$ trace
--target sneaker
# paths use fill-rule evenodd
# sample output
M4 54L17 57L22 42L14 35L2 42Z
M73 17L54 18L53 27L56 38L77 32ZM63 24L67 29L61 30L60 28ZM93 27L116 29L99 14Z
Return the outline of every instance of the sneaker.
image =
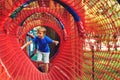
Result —
M44 71L43 67L39 66L38 69L39 71L44 72Z

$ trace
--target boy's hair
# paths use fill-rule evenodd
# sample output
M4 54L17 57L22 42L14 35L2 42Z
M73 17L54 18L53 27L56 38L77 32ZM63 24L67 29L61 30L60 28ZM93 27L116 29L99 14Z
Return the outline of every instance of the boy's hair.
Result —
M37 28L37 32L44 32L42 33L46 34L46 30L47 31L45 27L38 26Z

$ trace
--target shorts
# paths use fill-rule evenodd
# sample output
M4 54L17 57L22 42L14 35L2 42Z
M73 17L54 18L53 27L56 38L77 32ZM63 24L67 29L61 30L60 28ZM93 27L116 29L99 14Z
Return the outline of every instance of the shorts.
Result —
M37 51L37 61L40 62L49 63L49 58L50 52L45 52Z

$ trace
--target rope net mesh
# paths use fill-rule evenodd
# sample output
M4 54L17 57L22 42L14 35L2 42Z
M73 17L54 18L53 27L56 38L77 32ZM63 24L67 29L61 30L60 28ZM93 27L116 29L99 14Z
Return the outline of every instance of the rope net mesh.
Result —
M120 78L120 32L120 6L117 1L113 0L60 0L64 5L64 6L55 0L36 0L28 4L25 5L23 4L27 2L27 0L0 0L0 56L0 80L119 80ZM54 58L50 60L49 71L48 73L44 73L40 72L34 64L26 54L26 50L22 51L20 47L26 42L26 34L35 27L39 25L49 27L53 29L60 37L60 46L58 50L57 54ZM77 24L74 17L75 15L71 14L67 8L63 7L66 5L70 7L70 9L74 10L79 17L80 17L80 21L82 22L85 29L85 33L86 37L84 38L81 37L78 28ZM61 27L60 23L62 23L64 26ZM33 0L29 0L28 1L32 1Z

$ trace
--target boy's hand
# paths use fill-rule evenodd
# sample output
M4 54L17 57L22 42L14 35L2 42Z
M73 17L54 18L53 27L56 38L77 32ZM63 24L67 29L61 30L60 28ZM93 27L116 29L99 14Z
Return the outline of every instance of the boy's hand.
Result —
M58 45L59 43L59 41L54 41L55 45Z
M21 47L22 50L25 48Z

